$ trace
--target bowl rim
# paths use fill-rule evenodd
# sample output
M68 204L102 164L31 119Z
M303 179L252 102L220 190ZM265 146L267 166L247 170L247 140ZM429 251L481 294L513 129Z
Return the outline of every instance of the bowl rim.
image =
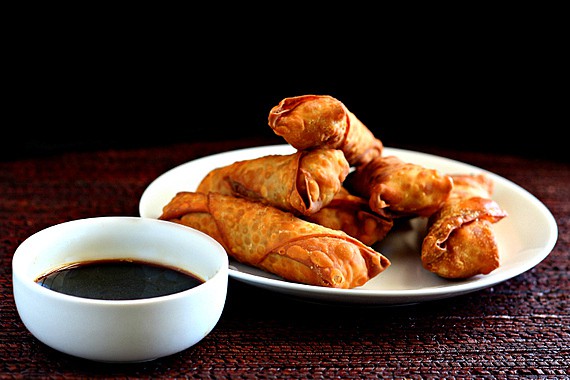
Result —
M49 226L34 233L27 237L15 250L12 259L13 292L15 283L19 283L27 287L29 291L38 292L40 295L60 301L77 302L94 305L116 306L154 304L186 297L194 293L205 291L216 283L222 275L228 278L229 266L229 258L226 251L220 243L210 236L196 229L177 223L152 218L129 216L98 216L69 220ZM209 278L202 283L195 287L174 293L160 296L125 300L110 300L89 298L71 295L51 290L42 286L25 275L21 257L27 249L28 246L43 235L70 225L87 224L105 220L118 222L127 221L142 221L142 223L156 223L171 228L187 231L210 244L221 254L223 253L221 264ZM158 261L143 261L159 265L166 265ZM165 266L172 267L170 264Z

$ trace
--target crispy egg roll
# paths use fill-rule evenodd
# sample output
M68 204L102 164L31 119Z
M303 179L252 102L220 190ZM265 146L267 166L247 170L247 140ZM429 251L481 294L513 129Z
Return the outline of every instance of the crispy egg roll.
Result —
M468 278L478 274L488 274L500 265L500 256L492 225L507 216L507 212L500 207L491 197L493 190L493 183L490 178L482 174L473 175L465 174L452 175L454 187L448 199L441 208L428 219L427 232L422 244L421 259L424 268L444 278L457 279Z
M448 198L453 186L453 182L450 176L433 169L426 168L420 165L405 162L395 156L381 156L373 159L365 165L358 167L349 175L346 184L352 192L369 200L370 208L378 214L395 218L407 216L429 216L441 207L444 201Z
M370 210L367 200L358 196L351 194L343 187L332 200L330 204L313 214L304 218L312 222L331 228L344 231L349 235L356 238L365 244L370 246L377 242L381 241L393 227L393 220L390 218L384 218Z
M362 285L383 271L390 265L390 261L384 256L370 247L342 232L300 219L292 214L261 202L219 193L179 192L163 209L160 219L183 224L204 232L218 241L226 250L229 255L238 261L277 275L286 280L312 285L335 288L353 288Z
M351 166L364 164L374 157L381 155L383 148L383 144L342 102L328 95L304 95L284 99L270 110L268 124L276 134L282 137L291 145L300 150L310 149L318 147L328 147L342 150L347 160Z
M342 152L335 149L321 148L308 151L298 151L294 154L284 155L270 155L253 159L239 161L226 166L214 169L208 173L197 187L197 192L218 192L224 194L246 197L253 200L265 202L280 209L303 215L309 215L313 214L332 201L335 195L341 188L350 168Z

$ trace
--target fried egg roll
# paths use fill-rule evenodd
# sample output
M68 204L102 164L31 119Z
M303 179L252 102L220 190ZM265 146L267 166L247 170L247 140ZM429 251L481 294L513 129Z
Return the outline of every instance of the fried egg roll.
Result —
M342 150L347 160L351 166L361 165L373 158L380 155L383 149L383 144L342 102L328 95L304 95L284 99L270 110L268 123L275 133L283 138L291 145L300 150L310 149L318 147L328 147Z
M493 190L493 183L490 178L482 174L472 175L452 175L454 187L448 199L441 208L428 219L427 232L422 245L421 259L424 268L444 278L457 279L467 278L480 274L488 274L500 265L500 256L492 225L507 216L507 212L500 207L491 197Z
M380 253L345 233L303 220L290 213L260 202L218 193L180 192L163 208L163 212L159 219L180 223L204 232L218 241L231 257L242 263L256 267L290 281L312 285L335 288L353 288L362 285L383 271L390 265L390 261Z
M381 241L393 227L393 220L390 218L385 218L378 215L370 210L367 200L358 196L351 194L343 187L332 200L330 204L313 214L304 218L309 221L331 228L344 231L349 235L356 238L365 244L370 246L377 242Z
M208 173L197 187L197 192L218 192L223 194L246 197L253 200L265 202L275 207L300 215L309 215L313 214L331 202L334 197L339 191L349 171L349 165L341 151L335 149L321 148L308 151L298 151L294 154L284 155L270 155L253 159L239 161L226 166L214 169Z
M349 176L346 183L352 192L369 200L370 208L380 215L396 218L407 216L429 216L439 209L450 194L453 184L451 177L433 169L426 168L420 165L405 162L395 156L380 156L373 159L365 165L356 168Z

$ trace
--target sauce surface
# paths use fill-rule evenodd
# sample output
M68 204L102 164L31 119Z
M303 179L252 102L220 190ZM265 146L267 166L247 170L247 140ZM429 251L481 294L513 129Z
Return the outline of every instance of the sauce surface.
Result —
M189 272L148 262L132 260L100 260L76 263L72 265L57 269L39 277L36 282L44 287L60 293L86 298L108 300L131 300L157 297L176 293L190 289L202 284L204 280Z

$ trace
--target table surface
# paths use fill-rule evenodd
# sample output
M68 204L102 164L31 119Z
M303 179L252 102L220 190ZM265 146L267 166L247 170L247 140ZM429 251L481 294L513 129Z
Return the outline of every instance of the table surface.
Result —
M403 306L349 306L313 303L249 285L230 278L227 302L220 320L212 332L196 345L178 354L144 363L122 364L104 364L76 358L53 350L33 337L19 319L12 295L11 260L15 249L30 235L49 226L74 219L103 216L137 216L140 197L148 185L162 173L185 162L219 152L275 143L263 138L252 138L248 140L192 142L143 147L60 152L42 156L0 162L0 378L77 377L141 378L178 377L203 378L358 378L372 376L395 378L569 378L570 348L570 164L564 161L538 157L455 150L447 148L421 147L423 151L471 164L491 171L522 186L546 205L556 219L559 236L553 251L534 268L507 281L466 295Z

